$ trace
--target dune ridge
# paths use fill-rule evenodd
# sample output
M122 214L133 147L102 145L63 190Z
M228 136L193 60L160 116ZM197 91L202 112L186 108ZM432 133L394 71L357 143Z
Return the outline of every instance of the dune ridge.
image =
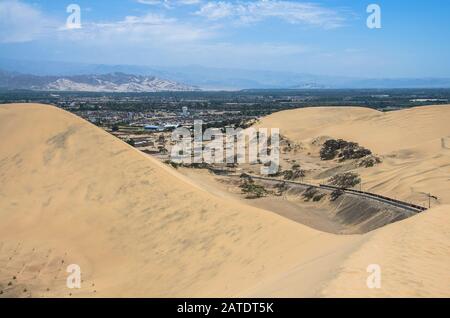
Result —
M416 224L402 236L417 236L421 259L412 259L408 270L421 275L410 278L397 274L393 265L388 295L394 295L403 288L405 280L422 282L414 286L421 295L450 295L449 285L438 278L445 266L430 275L428 258L441 264L449 264L448 241L448 218L444 218L447 207L387 227L365 235L340 236L320 232L278 216L205 191L163 164L146 156L100 129L71 114L51 106L31 104L0 105L0 239L0 297L121 297L280 296L296 297L330 295L349 296L360 295L369 292L358 288L366 278L364 259L373 246L404 233L403 225ZM82 271L82 289L74 290L66 288L66 265L80 264ZM373 261L384 261L383 267L398 262L396 251L403 248L403 240L390 244ZM417 245L408 245L404 252L408 256ZM433 230L439 219L443 221L434 236ZM345 278L358 287L355 292ZM429 229L423 232L422 224Z

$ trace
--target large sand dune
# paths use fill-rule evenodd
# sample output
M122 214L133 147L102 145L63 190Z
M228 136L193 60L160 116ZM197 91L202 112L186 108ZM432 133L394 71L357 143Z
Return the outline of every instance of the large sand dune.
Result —
M431 193L438 197L438 201L432 203L450 204L450 105L419 107L389 112L380 112L369 108L349 107L319 107L298 109L276 113L264 118L258 125L262 127L276 127L281 128L281 132L290 139L307 144L320 137L341 138L348 141L355 141L382 157L383 163L371 169L360 169L364 189L373 192L393 197L423 205L428 205L428 198L426 194Z
M314 296L405 295L450 296L448 269L450 263L448 222L450 209L445 206L365 235L353 236L340 236L320 232L278 216L205 191L175 171L144 155L96 127L66 112L50 106L17 104L0 106L0 296L35 297L176 296ZM365 289L367 263L380 263L388 279L381 292ZM83 282L80 290L71 290L66 287L66 266L73 263L81 265ZM351 109L347 117L353 117Z

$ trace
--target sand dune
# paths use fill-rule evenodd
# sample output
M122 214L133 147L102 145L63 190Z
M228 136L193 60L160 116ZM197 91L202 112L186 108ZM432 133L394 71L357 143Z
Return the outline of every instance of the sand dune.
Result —
M436 204L450 204L450 142L450 105L435 106L419 107L404 110L388 112L380 112L372 109L355 107L319 107L299 109L276 113L264 118L258 125L262 127L280 127L282 133L290 139L307 144L313 140L322 136L337 138L357 142L382 157L383 163L371 169L359 169L363 182L363 187L367 190L423 205L428 204L428 198L426 194L430 192L439 198Z
M341 297L343 295L353 297L450 297L450 256L450 234L449 230L450 218L450 206L446 205L431 210L415 217L396 223L375 231L361 248L353 254L341 265L340 274L322 292L323 296ZM367 264L376 264L380 266L382 279L381 289L368 289L365 280L368 275L367 270Z
M416 295L450 296L447 267L450 262L448 226L448 205L366 235L340 236L320 232L273 214L206 191L175 171L148 157L96 127L71 114L50 106L17 104L0 106L0 243L0 297L89 297L134 296L140 297L199 296L352 296L366 295L368 291L364 289L367 262L380 263L386 271L388 289L374 296L412 294L405 290L413 287ZM80 264L82 271L82 289L73 290L66 288L66 265ZM346 118L355 118L350 109ZM367 118L379 115L368 112Z
M83 296L236 296L244 289L285 270L302 260L314 258L318 254L317 244L333 245L348 242L348 237L339 240L277 216L215 197L195 186L172 170L151 159L99 129L68 113L52 107L37 105L9 105L0 107L0 135L3 141L0 147L0 209L1 213L0 234L2 272L0 280L3 289L8 289L8 282L21 286L9 292L21 294L24 289L33 296L67 296L71 293ZM73 292L65 287L66 266L69 262L81 265L86 288Z
M341 264L337 278L331 281L321 292L321 296L348 297L450 297L450 277L447 273L450 269L450 224L450 126L448 122L450 118L450 105L434 106L420 107L385 113L366 108L346 107L325 107L298 109L276 113L265 118L257 125L263 127L282 127L281 132L290 139L307 145L320 136L355 141L372 150L383 159L383 163L370 169L357 169L362 177L364 189L370 191L425 205L429 202L426 193L431 193L439 198L432 205L441 205L415 217L390 225L365 235L367 239L355 253L351 253L345 262ZM381 289L368 289L366 283L368 264L380 264L383 276Z

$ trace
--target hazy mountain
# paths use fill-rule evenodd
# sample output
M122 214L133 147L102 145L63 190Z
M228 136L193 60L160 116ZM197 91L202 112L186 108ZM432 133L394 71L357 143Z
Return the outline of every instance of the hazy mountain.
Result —
M89 75L57 76L42 76L0 71L0 87L10 89L24 89L54 91L74 91L97 92L150 92L173 91L194 91L199 89L197 87L181 84L173 81L162 79L152 76L148 76L132 75L118 72L109 74Z
M397 88L450 88L450 78L382 78L378 79L335 76L328 76L291 72L237 69L227 68L214 68L195 65L186 66L158 67L131 65L111 65L74 63L43 61L23 61L0 58L0 69L8 71L44 76L71 76L89 74L96 74L101 75L117 73L132 74L139 76L160 78L177 83L184 83L188 86L195 86L208 90L271 89L299 89L306 88L310 89L337 88L378 88L382 89Z

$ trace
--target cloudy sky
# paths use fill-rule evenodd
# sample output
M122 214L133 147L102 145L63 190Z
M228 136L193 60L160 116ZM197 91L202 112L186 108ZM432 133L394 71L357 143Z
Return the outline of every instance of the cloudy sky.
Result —
M51 60L73 62L162 66L180 66L193 65L260 70L278 70L327 75L337 75L371 77L450 77L450 18L450 1L436 0L423 0L411 1L401 0L371 1L349 0L294 1L260 0L213 1L203 0L56 0L0 0L0 57L31 60ZM377 3L381 9L381 29L369 29L365 23L369 14L365 11L370 3ZM67 8L71 3L80 6L81 28L68 28L66 23L69 16Z

